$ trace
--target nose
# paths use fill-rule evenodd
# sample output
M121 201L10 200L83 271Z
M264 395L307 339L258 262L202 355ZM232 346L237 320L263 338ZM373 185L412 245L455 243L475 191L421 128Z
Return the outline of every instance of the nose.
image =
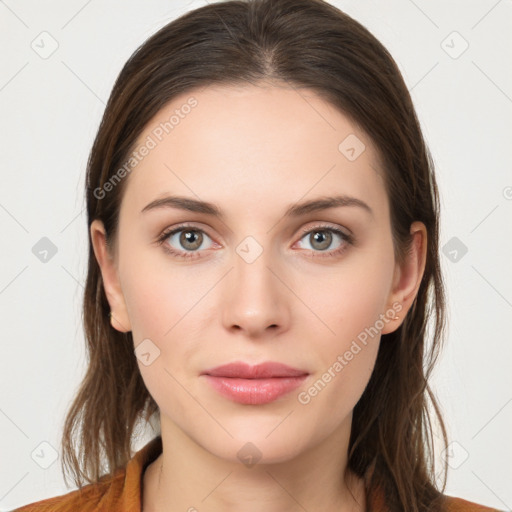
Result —
M267 336L269 332L274 335L287 328L290 315L287 301L292 294L285 285L286 279L277 262L271 258L270 251L261 250L255 245L242 245L233 258L233 268L226 278L226 283L222 314L222 320L225 328L231 331L243 331L247 337L260 338Z

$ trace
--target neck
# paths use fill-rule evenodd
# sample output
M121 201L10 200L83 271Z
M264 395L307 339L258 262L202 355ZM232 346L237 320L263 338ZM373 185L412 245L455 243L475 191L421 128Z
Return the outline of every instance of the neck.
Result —
M360 512L365 510L366 504L364 481L346 469L346 446L339 441L347 435L335 435L314 448L305 451L291 459L280 462L262 464L258 463L250 467L240 463L222 459L202 448L180 430L172 432L162 430L163 452L146 472L143 512L171 512L184 511L233 512L241 509L245 512L280 512L284 510L291 512L301 512L313 510L322 510L326 512Z

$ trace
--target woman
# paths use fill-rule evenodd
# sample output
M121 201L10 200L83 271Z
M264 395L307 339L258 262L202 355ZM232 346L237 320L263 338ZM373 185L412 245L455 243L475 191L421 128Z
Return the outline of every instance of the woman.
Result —
M78 490L18 510L216 511L223 510L266 511L484 511L493 509L444 495L437 485L428 400L433 404L445 445L448 439L436 401L427 383L443 339L445 303L438 251L439 205L433 166L404 80L389 53L363 26L322 0L258 0L215 3L190 12L161 29L136 51L118 76L88 161L87 199L90 240L89 266L83 311L90 358L88 370L66 420L62 445L64 463L73 473ZM154 419L159 423L158 435L132 458L131 445L138 427Z

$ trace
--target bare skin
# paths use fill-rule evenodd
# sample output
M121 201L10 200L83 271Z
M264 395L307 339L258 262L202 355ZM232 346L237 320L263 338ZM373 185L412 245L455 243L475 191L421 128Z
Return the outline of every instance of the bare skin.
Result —
M425 267L426 229L419 221L410 226L414 244L406 262L400 266L394 258L388 200L376 151L370 139L345 116L310 90L297 91L282 84L264 84L260 87L210 87L180 95L158 113L138 139L141 144L192 95L198 103L138 164L129 176L121 207L117 254L107 252L103 223L94 220L91 229L94 251L101 268L106 293L112 312L112 327L122 332L132 331L135 348L147 338L159 349L159 356L147 366L138 361L143 380L160 409L163 452L147 469L143 479L143 512L232 512L270 512L315 510L350 512L365 510L364 482L346 470L353 409L367 385L375 364L381 335L397 329L414 301ZM253 364L274 360L310 373L299 388L267 405L240 405L215 391L201 374L205 369L237 360ZM153 200L170 194L215 203L224 214L222 219L203 213L167 208L140 211ZM310 212L295 218L284 216L287 208L300 202L336 195L349 196L365 203L370 209L354 204ZM357 158L350 160L338 146L352 133L366 146ZM251 468L242 463L237 453L250 441L261 457ZM190 224L158 245L155 241L163 231L185 222ZM361 343L361 333L372 327L380 332ZM261 254L249 263L243 256L260 247ZM165 245L181 254L194 254L190 259L166 253ZM320 379L325 385L318 392L310 391ZM342 370L334 364L343 356ZM342 237L328 228L341 229Z

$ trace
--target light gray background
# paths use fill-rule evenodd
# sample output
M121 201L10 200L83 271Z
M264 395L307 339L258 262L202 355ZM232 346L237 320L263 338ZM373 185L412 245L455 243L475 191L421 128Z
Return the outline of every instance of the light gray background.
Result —
M29 502L69 492L62 480L59 458L51 463L58 450L64 416L84 371L84 345L80 315L87 251L87 232L83 195L86 160L114 79L136 47L166 23L205 1L26 1L0 0L0 39L2 59L0 69L1 147L0 216L1 238L0 297L2 352L0 371L0 507L5 511ZM441 241L446 248L442 258L448 290L450 326L447 344L432 383L442 405L452 441L447 493L508 511L512 505L512 393L510 324L512 307L512 229L511 117L512 103L512 5L510 0L460 1L395 0L384 2L357 0L331 2L364 24L390 51L400 66L413 97L428 143L436 161L443 206ZM43 236L55 243L58 252L43 263L32 250ZM52 44L59 44L54 54L46 55ZM147 441L143 436L137 448Z

